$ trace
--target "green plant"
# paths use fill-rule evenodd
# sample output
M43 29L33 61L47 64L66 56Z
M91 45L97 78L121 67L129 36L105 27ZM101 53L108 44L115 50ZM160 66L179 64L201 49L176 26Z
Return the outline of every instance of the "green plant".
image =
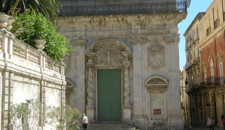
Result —
M45 47L44 51L45 51L47 55L58 61L61 61L64 56L67 55L72 51L71 46L66 45L70 42L63 35L57 32L53 24L44 17L41 13L37 13L33 10L31 11L27 10L26 12L15 17L15 22L13 23L13 27L11 30L12 34L13 32L17 38L31 45L32 46L34 46L34 40L37 39L45 39L46 41Z
M59 11L60 8L62 8L62 6L58 0L0 0L0 12L9 13L7 14L13 15L17 15L17 13L23 13L28 9L32 9L36 11L34 12L42 13L47 19L52 21L56 18L57 18Z
M49 122L46 123L53 124L54 124L58 130L63 130L61 129L67 128L67 130L81 129L80 128L80 120L82 115L78 109L74 108L71 107L66 105L67 106L61 107L63 108L57 107L49 107L47 112L47 118L50 118Z

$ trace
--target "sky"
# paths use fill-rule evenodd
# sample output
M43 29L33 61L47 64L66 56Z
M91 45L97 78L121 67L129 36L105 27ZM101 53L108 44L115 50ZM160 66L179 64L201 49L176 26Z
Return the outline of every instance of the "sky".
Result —
M182 22L181 21L178 25L180 37L179 48L179 56L180 70L183 70L184 65L185 67L186 61L185 44L185 39L183 35L191 23L194 19L195 17L198 13L199 12L205 12L212 2L214 0L191 0L191 2L190 6L187 11L188 13L186 19L185 18Z

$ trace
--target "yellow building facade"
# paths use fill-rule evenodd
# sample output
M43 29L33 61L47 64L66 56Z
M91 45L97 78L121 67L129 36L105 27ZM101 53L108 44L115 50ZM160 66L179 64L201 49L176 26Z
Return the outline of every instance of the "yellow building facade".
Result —
M208 118L213 117L215 118L216 124L217 126L222 127L221 120L221 115L224 115L224 68L224 61L225 50L224 29L225 25L224 18L224 14L225 0L214 0L205 13L199 13L194 20L187 30L185 34L186 42L186 48L187 60L186 69L188 77L187 80L189 89L188 92L190 105L191 123L193 125L206 125Z

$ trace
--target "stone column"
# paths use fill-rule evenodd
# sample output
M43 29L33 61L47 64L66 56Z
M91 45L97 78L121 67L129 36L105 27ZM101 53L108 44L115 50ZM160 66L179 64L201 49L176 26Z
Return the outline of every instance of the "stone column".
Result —
M89 119L89 122L93 122L94 120L94 92L93 77L93 64L94 66L92 59L92 58L94 54L92 53L91 53L86 56L88 56L88 60L87 64L88 68L88 79L87 94L88 94L87 99L87 105L86 109L87 111L87 115Z
M122 52L122 54L125 58L123 62L124 68L125 68L124 71L124 78L125 76L124 85L124 104L123 109L124 113L123 111L124 116L122 117L124 117L124 121L128 121L131 120L131 90L129 80L129 72L130 62L128 58L129 58L129 54L126 52Z

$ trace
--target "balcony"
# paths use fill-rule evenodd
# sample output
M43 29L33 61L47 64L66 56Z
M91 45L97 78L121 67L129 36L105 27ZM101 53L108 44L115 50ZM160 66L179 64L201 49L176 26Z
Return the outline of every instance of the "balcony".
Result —
M196 43L199 39L199 35L197 34L194 39L194 40Z
M193 65L200 63L199 62L199 57L195 57L193 60Z
M186 70L189 69L190 65L190 62L187 62L185 65Z
M208 84L204 81L202 82L201 82L199 87L202 88L206 87L207 85Z
M192 59L188 62L186 63L185 68L188 69L194 65L200 64L199 63L199 57L195 57L197 58Z
M222 86L224 85L225 81L224 77L222 76L223 77L219 77L219 85Z
M207 87L214 86L215 86L219 85L220 81L219 83L219 78L214 76L207 78L206 81Z

